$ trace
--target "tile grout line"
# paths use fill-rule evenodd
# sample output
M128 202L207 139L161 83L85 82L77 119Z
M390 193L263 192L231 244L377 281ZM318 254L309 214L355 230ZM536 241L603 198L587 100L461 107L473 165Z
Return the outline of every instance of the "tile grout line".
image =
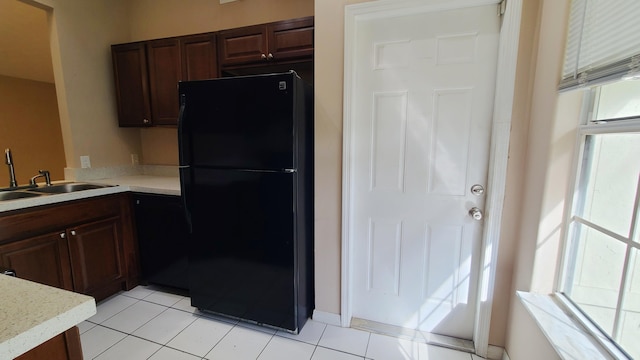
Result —
M229 333L239 326L244 329L256 332L260 332L271 336L267 342L257 355L257 359L265 353L267 347L272 343L276 336L287 341L294 341L300 343L311 345L314 347L310 357L311 360L316 355L318 347L356 357L363 360L370 360L367 356L374 332L363 330L368 333L364 355L357 354L321 345L320 344L327 331L329 325L325 323L319 336L315 342L287 336L287 333L276 330L273 333L247 326L242 326L245 324L250 325L241 321L232 322L222 317L211 317L204 313L200 313L198 309L192 310L174 307L177 304L190 297L176 294L180 299L169 305L162 304L145 299L157 292L160 293L163 291L153 291L141 298L126 295L123 291L112 298L114 299L121 295L127 298L135 301L107 318L100 323L87 320L87 323L92 324L92 328L88 329L85 333L98 326L104 329L108 329L124 335L124 337L96 355L91 359L96 359L119 344L129 336L141 340L154 344L160 347L151 354L147 359L151 358L164 348L180 352L201 360L207 360L206 356L221 343L224 339L228 337ZM230 326L229 330L225 332L223 336L209 348L207 352L202 356L189 352L189 350L183 350L167 345L195 323L198 319L203 319ZM188 314L194 317L185 327L164 343L160 343L156 341L143 338L133 333L168 311L170 309ZM128 333L102 324L117 315L137 304L142 301L148 304L159 306L163 308L158 314L152 317ZM473 354L467 353L470 360L475 360Z
M370 346L371 337L372 333L370 332L368 332L367 346L365 348L365 352L363 356L363 358L366 358L368 352L369 344Z
M275 336L275 333L274 333L269 340L265 345L256 358L256 360L259 359L262 354L271 342ZM251 329L249 330L253 330L255 329ZM258 331L260 330L256 330L254 331Z
M326 330L326 324L322 331L319 338L318 339L317 343L315 344L314 349L313 351L310 359L314 359L313 358L319 346L320 341L324 335L324 334Z
M124 311L130 307L136 304L140 301L142 301L140 299L130 298L137 300L137 301L119 311L105 319L100 322L101 323L91 322L97 325L99 325L104 322L108 321L108 320ZM118 294L111 299L113 299L117 298L120 294ZM88 320L86 320L90 322L92 321ZM96 310L96 314L97 316L97 312Z
M237 322L236 324L232 324L234 325L226 332L224 336L222 336L218 342L207 351L207 353L200 359L207 359L206 357L214 348L220 344L237 325ZM216 321L218 320L212 319L210 319Z

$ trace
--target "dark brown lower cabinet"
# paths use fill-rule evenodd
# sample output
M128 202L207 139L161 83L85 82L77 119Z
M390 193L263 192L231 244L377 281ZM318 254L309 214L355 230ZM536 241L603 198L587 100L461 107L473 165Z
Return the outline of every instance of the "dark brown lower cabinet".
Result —
M120 219L116 217L74 227L68 230L68 238L74 289L78 292L91 295L97 298L104 298L121 290L118 280L124 278L124 267L122 261L122 255L121 242L117 240L121 238Z
M0 214L0 226L3 230L0 234L0 266L16 270L17 277L89 295L99 301L121 290L129 290L137 285L139 273L137 246L133 228L129 194L115 194L4 213Z
M0 246L0 265L15 270L19 277L28 280L68 290L73 290L68 249L65 232L54 232L25 239Z
M65 332L53 338L24 354L14 359L17 360L40 360L44 359L51 360L82 360L83 356L81 347L79 331L77 327L73 327Z

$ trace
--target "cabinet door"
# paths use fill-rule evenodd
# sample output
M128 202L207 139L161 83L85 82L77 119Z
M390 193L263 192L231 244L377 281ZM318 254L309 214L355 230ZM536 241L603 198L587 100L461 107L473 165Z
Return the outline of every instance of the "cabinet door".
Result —
M151 125L151 113L148 83L148 76L146 55L144 43L129 43L131 44L112 45L112 55L115 79L116 97L118 109L118 113L119 125L123 127L138 126L147 126Z
M146 282L183 289L188 289L188 243L189 231L182 203L181 197L175 196L148 194L134 194L134 201L135 217L139 248L142 277Z
M177 90L178 83L182 78L182 71L179 42L175 37L170 39L166 39L151 41L147 43L147 53L149 69L149 79L151 99L152 121L153 125L177 125L177 121L179 109L178 88Z
M72 283L66 239L66 235L63 231L39 236L18 241L0 246L0 264L5 267L10 268L15 270L18 277L40 283L69 290L72 290Z
M201 35L187 36L180 39L182 58L182 76L183 80L199 80L216 78L218 74L217 63L216 39L214 34L205 34Z
M230 65L266 61L267 57L267 40L266 27L263 25L257 25L246 27L222 31L218 33L218 53L220 65Z
M281 21L269 24L267 27L269 50L268 58L272 61L280 61L292 59L307 58L312 58L314 50L314 20L312 16L304 18Z
M52 360L83 360L83 355L80 340L80 336L78 328L76 326L52 338L44 343L14 359L17 360L39 360L43 359Z
M78 226L67 230L68 236L73 282L75 291L96 297L97 301L113 293L113 288L119 288L124 273L123 269L120 218L117 217Z

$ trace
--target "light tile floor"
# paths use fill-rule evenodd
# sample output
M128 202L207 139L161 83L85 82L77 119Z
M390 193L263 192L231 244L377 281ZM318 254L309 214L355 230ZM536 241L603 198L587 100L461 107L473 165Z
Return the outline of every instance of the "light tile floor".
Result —
M360 359L401 360L481 360L481 358L471 354L354 329L342 328L310 320L306 324L299 335L295 335L219 317L201 312L190 306L190 298L165 292L155 287L139 286L129 292L122 292L99 303L97 314L79 325L83 352L85 360L136 360L140 359L161 360L196 360L209 359L240 360L247 359L270 360L353 360Z

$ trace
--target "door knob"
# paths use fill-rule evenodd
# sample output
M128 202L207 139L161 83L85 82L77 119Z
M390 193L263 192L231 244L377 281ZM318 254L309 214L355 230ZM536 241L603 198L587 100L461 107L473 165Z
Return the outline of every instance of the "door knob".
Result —
M474 207L469 210L469 215L475 220L482 220L483 216L483 214L482 212L479 208L475 207Z

